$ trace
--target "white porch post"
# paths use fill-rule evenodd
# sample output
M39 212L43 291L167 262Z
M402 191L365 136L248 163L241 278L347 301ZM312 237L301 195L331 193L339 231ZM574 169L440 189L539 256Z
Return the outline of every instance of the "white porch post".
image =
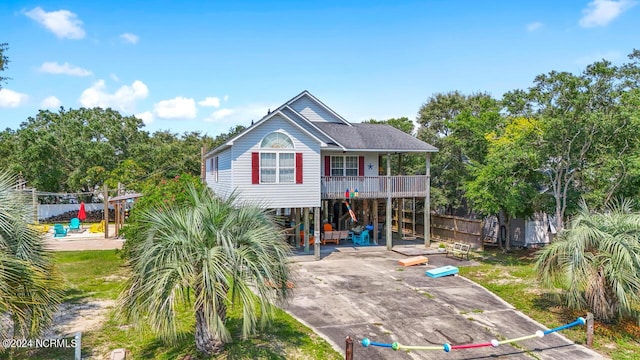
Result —
M314 234L313 232L314 240L314 254L315 260L320 260L320 235L321 233L320 228L321 224L320 219L320 207L315 207L314 210Z
M294 232L295 238L295 248L297 249L299 248L301 243L300 230L303 227L299 226L301 225L300 208L295 208L294 222L295 222Z
M386 246L389 251L392 249L392 214L391 191L391 154L387 152L387 193L386 216L385 234L386 240Z
M310 234L309 213L309 208L305 207L303 211L304 223L304 251L305 253L309 253L310 249Z
M426 152L426 192L424 210L424 235L425 247L430 247L430 241L431 243L430 236L430 153Z
M373 215L373 224L374 228L372 236L373 236L373 240L374 244L378 245L378 236L379 222L378 203L378 199L374 199L373 202L373 207L372 211Z

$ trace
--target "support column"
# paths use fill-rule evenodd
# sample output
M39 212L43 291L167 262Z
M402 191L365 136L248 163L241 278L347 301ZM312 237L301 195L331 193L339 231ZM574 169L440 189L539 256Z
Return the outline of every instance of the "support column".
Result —
M404 240L405 238L405 226L404 228L405 223L404 218L405 220L405 199L403 196L402 200L401 198L399 204L398 219L399 217L398 225L400 238Z
M104 214L103 218L105 223L104 234L106 240L109 236L109 213L108 188L106 184L104 184L103 187Z
M316 207L315 209L314 207L314 234L313 232L314 240L314 256L315 260L320 260L320 225L321 221L320 216L320 207Z
M33 223L35 224L39 224L38 208L38 204L36 190L35 188L32 188L32 202L33 218L34 216Z
M342 213L343 204L342 200L338 200L338 217L336 220L336 230L342 230L341 228L340 219L341 219L343 214Z
M326 219L327 221L327 223L331 223L330 220L330 214L328 210L329 206L329 201L327 200L323 200L322 203L321 217L323 218L322 220Z
M379 208L378 199L374 199L373 204L373 224L374 228L373 233L373 243L377 245L378 243L378 238L379 224L378 226L379 220L379 215L378 210Z
M424 208L424 239L425 247L429 248L431 244L430 233L430 153L426 153L426 192Z
M386 233L385 235L386 239L386 246L389 251L392 249L392 214L391 191L391 154L387 153L387 193L386 216L386 223L385 227Z
M309 213L309 208L305 207L303 211L304 223L304 251L305 253L309 253L310 249L310 234Z
M121 212L120 200L119 200L114 203L115 213L115 225L116 223L115 230L115 237L117 238L119 235L121 217L120 210ZM120 196L121 194L121 183L118 183L117 192L116 196Z
M295 246L296 248L300 248L301 239L300 235L301 223L300 212L300 208L295 208L294 220L295 224L294 230L295 240Z

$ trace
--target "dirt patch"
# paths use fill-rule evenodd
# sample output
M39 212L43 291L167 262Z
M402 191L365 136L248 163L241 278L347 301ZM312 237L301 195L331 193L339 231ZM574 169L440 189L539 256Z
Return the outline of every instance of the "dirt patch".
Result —
M103 281L108 282L120 282L125 280L129 278L125 276L112 274L102 278Z
M493 284L500 285L514 284L526 282L524 281L526 280L522 279L513 277L511 278L507 278L497 279L489 281L489 282Z
M59 306L59 309L54 316L54 321L52 326L46 332L47 337L69 336L78 332L85 332L99 329L106 320L107 315L110 309L115 305L115 301L111 300L93 300L80 303L64 303Z

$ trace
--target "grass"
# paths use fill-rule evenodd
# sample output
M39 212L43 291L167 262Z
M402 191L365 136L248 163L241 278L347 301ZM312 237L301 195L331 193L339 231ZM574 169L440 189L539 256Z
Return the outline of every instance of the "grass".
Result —
M506 254L499 251L490 251L480 252L474 260L481 262L479 266L460 267L460 274L485 287L530 317L550 328L566 324L585 314L569 311L558 300L555 292L543 289L537 281L534 266L535 252L530 251L518 251ZM637 359L640 352L640 327L637 323L629 321L616 324L595 323L594 340L593 349L615 360L628 360ZM584 327L575 327L562 331L563 335L579 344L584 344L586 340L586 335Z
M270 360L285 359L341 359L340 355L323 339L282 310L277 310L274 320L264 331L246 340L240 340L242 313L236 308L230 308L228 312L228 324L235 340L227 346L223 354L212 359L266 359ZM165 343L146 326L136 327L115 322L113 308L109 308L106 321L96 330L82 333L82 352L84 357L108 358L111 351L118 348L125 348L129 353L126 358L143 359L181 359L187 356L191 359L207 359L199 356L195 348L193 333L194 319L188 308L179 309L179 340L172 344ZM76 304L92 300L114 301L123 288L127 275L127 270L116 251L103 251L61 252L55 254L55 260L64 279L65 295L65 302ZM73 349L42 349L38 351L18 352L12 353L13 359L66 359L73 358ZM0 359L10 358L8 353L0 354Z

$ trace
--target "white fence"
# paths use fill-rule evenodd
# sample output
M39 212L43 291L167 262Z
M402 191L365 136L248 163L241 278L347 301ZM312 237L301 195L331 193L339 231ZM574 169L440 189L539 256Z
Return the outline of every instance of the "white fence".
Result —
M38 219L42 220L58 215L63 214L67 212L73 211L78 212L81 204L39 204L38 207ZM104 204L100 203L85 203L85 211L88 212L100 210L104 210ZM112 204L108 208L113 209Z

